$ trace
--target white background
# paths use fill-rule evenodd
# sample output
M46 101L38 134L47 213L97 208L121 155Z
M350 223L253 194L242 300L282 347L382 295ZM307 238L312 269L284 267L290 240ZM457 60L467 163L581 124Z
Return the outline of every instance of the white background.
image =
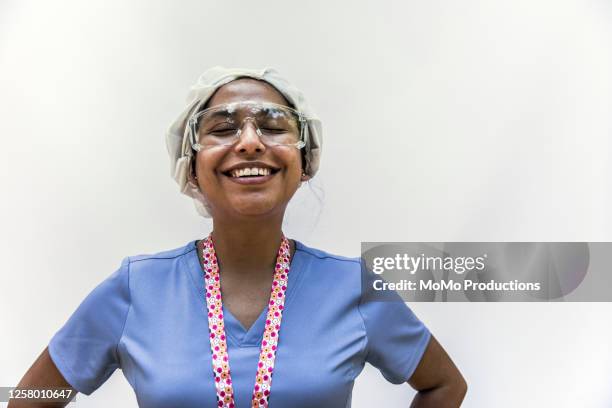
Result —
M116 269L124 256L173 249L208 233L211 224L197 215L190 199L180 194L171 177L164 141L164 131L181 109L188 88L208 66L274 67L303 90L324 124L324 151L320 173L296 195L287 214L285 232L311 246L344 255L357 256L362 241L612 241L612 145L612 4L604 1L554 1L550 0L393 2L285 1L134 1L42 2L0 0L0 162L1 208L0 386L15 385L50 339L91 289ZM470 388L464 407L609 407L612 403L612 304L507 304L421 303L410 305L442 343L466 377ZM368 366L355 383L353 407L408 407L414 393L409 386L388 384L376 369ZM92 396L78 395L79 407L135 407L135 396L119 370ZM319 206L315 193L325 193Z

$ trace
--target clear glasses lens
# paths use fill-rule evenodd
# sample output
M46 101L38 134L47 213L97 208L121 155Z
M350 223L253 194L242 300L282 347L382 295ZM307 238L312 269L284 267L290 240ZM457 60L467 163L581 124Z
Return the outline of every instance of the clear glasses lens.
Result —
M290 108L284 106L269 103L249 102L237 102L207 109L197 114L194 119L192 132L195 132L197 143L204 147L227 146L234 144L239 140L242 133L246 131L247 122L250 121L262 142L268 145L295 145L301 140L301 124L299 114Z

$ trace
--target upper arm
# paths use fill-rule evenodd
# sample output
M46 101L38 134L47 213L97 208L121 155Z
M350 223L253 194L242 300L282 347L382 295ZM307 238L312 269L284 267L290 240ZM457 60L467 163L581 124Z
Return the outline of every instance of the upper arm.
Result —
M430 340L430 332L423 322L417 317L396 292L391 290L377 291L373 289L373 280L378 278L363 268L362 273L362 290L360 302L358 308L364 323L366 335L365 360L379 369L382 375L390 382L394 384L402 384L412 376Z
M407 382L415 389L421 391L443 386L450 384L454 385L459 384L465 387L465 381L458 369L446 352L433 335L432 335L420 361L413 374Z
M77 308L64 325L51 339L48 345L48 354L69 384L84 395L89 395L103 384L121 364L118 347L120 341L123 334L131 303L129 284L129 258L125 258L118 269L92 290Z
M51 358L46 347L25 374L19 383L17 387L22 388L62 388L72 390L70 401L73 399L77 392L66 380L60 372ZM7 408L30 407L37 406L26 401L14 400L8 404ZM52 408L59 407L65 407L69 401L65 402L51 404L48 403L43 406Z

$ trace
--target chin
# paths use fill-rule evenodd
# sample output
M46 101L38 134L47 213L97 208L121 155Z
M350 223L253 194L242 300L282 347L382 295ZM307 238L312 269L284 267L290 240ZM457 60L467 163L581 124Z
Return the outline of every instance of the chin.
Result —
M269 216L277 213L280 207L272 203L261 202L257 203L249 202L251 203L244 203L233 206L234 212L238 213L243 216Z

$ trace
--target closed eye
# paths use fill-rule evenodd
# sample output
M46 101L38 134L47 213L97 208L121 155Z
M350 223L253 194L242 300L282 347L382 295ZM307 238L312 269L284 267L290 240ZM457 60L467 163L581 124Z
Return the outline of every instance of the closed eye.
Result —
M284 133L288 131L286 129L276 128L262 128L261 130L266 132L273 133Z
M223 129L218 129L210 131L209 133L216 136L229 136L235 134L237 131L237 129L233 128L227 128Z

